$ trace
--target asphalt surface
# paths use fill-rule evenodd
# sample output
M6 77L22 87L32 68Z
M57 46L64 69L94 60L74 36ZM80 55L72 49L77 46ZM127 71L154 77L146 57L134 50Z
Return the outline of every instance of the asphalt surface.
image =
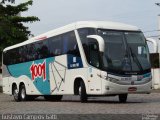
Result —
M19 114L23 113L27 114L38 113L46 113L48 114L52 113L57 114L143 114L145 113L160 114L160 93L142 94L130 94L128 97L127 103L119 103L118 98L117 96L113 97L99 97L89 98L88 102L86 103L80 103L79 98L78 96L64 96L61 102L46 101L41 97L37 98L33 101L19 102L15 102L12 96L7 95L0 93L0 112L1 114L6 113L13 113Z
M117 96L113 97L99 97L89 98L88 102L86 103L81 103L78 96L63 96L63 97L62 101L58 102L49 101L45 101L43 97L39 97L37 98L33 101L19 102L15 102L13 98L13 96L5 95L7 94L0 93L0 115L7 114L56 114L60 115L61 114L72 114L72 117L70 116L65 116L64 119L68 118L66 117L72 118L77 117L76 113L81 115L82 116L77 118L83 119L86 118L90 119L95 118L99 115L103 115L102 118L106 119L105 115L110 118L112 119L116 116L118 117L114 119L120 118L121 117L116 115L124 115L129 119L127 120L131 120L131 115L133 119L134 120L135 118L135 114L136 114L140 115L136 117L138 117L142 120L142 116L147 115L151 115L151 117L156 117L158 118L152 120L156 120L160 119L160 93L159 91L149 94L130 94L128 97L127 103L119 103L118 98ZM92 115L92 118L88 117L89 116L86 117L87 114ZM156 116L154 115L158 115L158 117ZM127 116L129 115L130 117Z

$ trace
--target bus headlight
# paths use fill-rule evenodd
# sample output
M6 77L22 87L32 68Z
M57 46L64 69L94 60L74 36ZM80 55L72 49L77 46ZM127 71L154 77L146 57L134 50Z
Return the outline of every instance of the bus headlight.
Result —
M101 73L96 75L103 79L107 80L108 79L108 75L107 72L106 72L101 71Z
M109 77L108 80L111 82L116 82L120 80L117 79Z

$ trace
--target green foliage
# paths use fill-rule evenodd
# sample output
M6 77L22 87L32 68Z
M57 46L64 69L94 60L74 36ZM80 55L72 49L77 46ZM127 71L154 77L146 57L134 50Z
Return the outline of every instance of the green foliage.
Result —
M29 36L32 36L31 31L29 31L29 28L23 25L23 23L27 23L30 22L30 23L34 22L39 21L39 18L34 16L30 16L24 17L20 16L21 12L24 12L28 10L28 6L33 4L33 1L31 0L27 1L29 2L22 3L16 6L8 5L6 5L4 4L6 0L3 0L2 4L1 2L0 5L0 58L2 54L2 51L5 47L22 42L28 39ZM11 0L7 0L11 2L13 1ZM1 62L1 58L0 60Z
M7 1L13 3L16 1L14 0L2 0L2 3L6 3L4 2Z

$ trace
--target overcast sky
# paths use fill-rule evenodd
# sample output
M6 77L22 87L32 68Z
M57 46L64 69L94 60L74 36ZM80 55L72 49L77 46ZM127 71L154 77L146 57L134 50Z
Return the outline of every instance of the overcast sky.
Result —
M29 25L28 24L26 25L30 27L30 29L35 36L48 31L65 25L73 22L85 20L96 20L109 21L113 21L125 23L137 26L144 31L157 30L158 28L158 14L160 14L160 7L156 6L155 4L156 2L160 2L160 0L34 0L33 4L28 11L22 14L22 16L28 16L32 15L37 16L39 17L41 21L39 22L33 23ZM156 32L149 32L145 33L148 36L155 35L159 34ZM16 4L20 2L24 2L28 0L16 0Z

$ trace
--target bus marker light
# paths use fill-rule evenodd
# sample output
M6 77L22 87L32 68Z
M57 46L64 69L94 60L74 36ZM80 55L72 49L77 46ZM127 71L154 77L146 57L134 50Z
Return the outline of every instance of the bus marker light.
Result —
M47 36L45 36L37 38L37 40L42 40L47 39Z

